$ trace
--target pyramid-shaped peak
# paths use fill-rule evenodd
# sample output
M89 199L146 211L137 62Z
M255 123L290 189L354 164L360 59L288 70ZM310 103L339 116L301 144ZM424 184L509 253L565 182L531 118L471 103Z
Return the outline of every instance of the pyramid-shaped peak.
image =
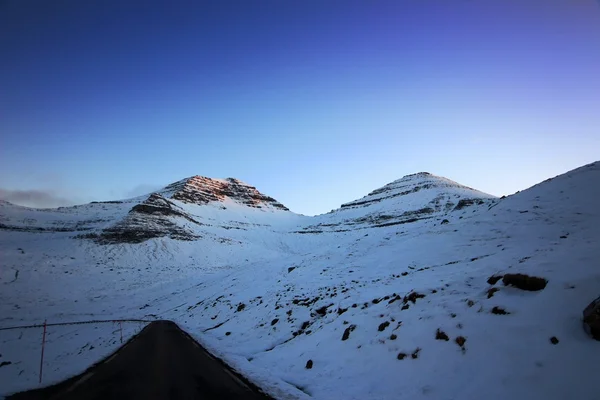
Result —
M458 183L447 178L434 175L428 172L420 172L405 176L371 192L366 196L360 199L341 205L342 208L351 208L369 206L376 204L387 199L394 199L395 202L399 201L403 203L405 199L410 199L411 203L418 198L412 195L420 191L417 202L422 205L434 199L449 198L458 198L481 199L494 198L494 196L487 194Z
M223 202L230 200L243 205L255 208L274 209L289 211L289 209L271 197L263 194L257 190L254 186L249 185L235 178L230 177L225 179L211 178L199 175L197 175L172 183L159 192L163 196L187 203L203 205L213 202Z

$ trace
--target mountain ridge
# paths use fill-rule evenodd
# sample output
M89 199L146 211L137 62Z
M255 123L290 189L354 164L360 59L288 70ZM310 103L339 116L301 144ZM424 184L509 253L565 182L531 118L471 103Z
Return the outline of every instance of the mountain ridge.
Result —
M597 269L600 233L600 163L592 163L502 199L489 197L426 175L412 176L372 197L411 192L309 218L281 210L270 212L231 201L194 204L156 194L120 202L91 204L52 212L1 207L0 222L23 228L19 230L0 229L1 284L0 321L7 326L93 319L172 319L198 338L210 351L274 396L283 399L418 399L444 398L537 399L594 398L597 344L582 328L581 311L597 296L600 279ZM120 345L114 326L82 325L52 328L47 340L47 362L54 366L44 373L44 379L57 380L79 373ZM3 361L13 362L0 369L0 393L35 387L38 382L40 330L0 331ZM523 274L547 280L546 288L532 293L506 284L501 276ZM97 240L77 240L82 235L102 236L117 227L136 240L104 245ZM123 324L124 341L139 328ZM37 226L46 231L25 230Z

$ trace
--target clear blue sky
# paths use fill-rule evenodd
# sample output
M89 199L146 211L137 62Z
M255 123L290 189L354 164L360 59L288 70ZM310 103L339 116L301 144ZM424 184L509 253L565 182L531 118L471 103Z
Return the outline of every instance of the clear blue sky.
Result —
M2 0L0 8L0 194L13 199L28 193L52 204L121 198L153 189L188 176L235 177L253 185L302 214L324 213L406 174L425 170L496 195L509 194L578 166L600 159L600 3L596 0L354 0L120 1L58 1Z

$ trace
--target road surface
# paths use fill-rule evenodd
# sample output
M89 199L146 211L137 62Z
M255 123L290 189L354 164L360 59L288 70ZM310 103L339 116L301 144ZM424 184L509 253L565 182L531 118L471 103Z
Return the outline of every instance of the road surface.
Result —
M87 399L92 400L125 399L138 400L219 399L264 400L272 398L260 393L257 388L233 372L219 360L214 358L187 334L171 321L157 321L151 323L110 357L78 376L51 387L15 394L6 399L11 400L34 400L41 399L64 400Z

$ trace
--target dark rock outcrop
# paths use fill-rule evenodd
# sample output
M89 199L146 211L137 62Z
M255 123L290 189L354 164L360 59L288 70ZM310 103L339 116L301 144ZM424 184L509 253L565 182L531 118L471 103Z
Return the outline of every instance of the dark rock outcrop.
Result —
M278 202L274 198L265 195L260 192L254 187L244 183L234 178L220 179L214 179L201 176L195 176L172 184L164 188L164 192L169 193L167 197L187 203L202 205L212 202L221 202L228 198L249 207L258 208L262 208L268 206L278 209L288 211L288 208Z
M158 194L152 194L146 201L134 206L123 220L110 227L103 230L98 234L90 235L86 237L92 239L101 244L134 243L140 243L153 238L163 237L167 237L178 240L194 240L200 238L186 228L178 224L172 217L180 217L196 224L201 225L173 203Z
M600 341L600 296L594 300L584 309L583 314L583 320L584 328L588 334L589 334L595 339Z
M505 286L511 285L518 288L522 290L531 291L536 291L543 290L546 286L548 281L546 279L538 277L526 275L527 274L505 274L502 279Z

